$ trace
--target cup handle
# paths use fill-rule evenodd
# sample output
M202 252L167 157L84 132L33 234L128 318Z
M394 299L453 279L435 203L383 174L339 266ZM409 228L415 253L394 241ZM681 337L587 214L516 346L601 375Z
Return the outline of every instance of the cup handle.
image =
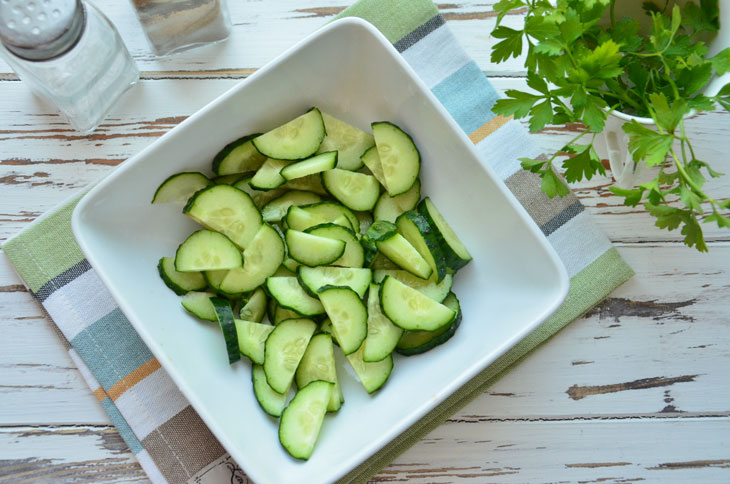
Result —
M632 188L634 185L634 177L635 165L628 148L628 137L621 128L622 123L615 126L606 126L603 133L606 145L606 150L611 170L616 181L615 186L622 188Z

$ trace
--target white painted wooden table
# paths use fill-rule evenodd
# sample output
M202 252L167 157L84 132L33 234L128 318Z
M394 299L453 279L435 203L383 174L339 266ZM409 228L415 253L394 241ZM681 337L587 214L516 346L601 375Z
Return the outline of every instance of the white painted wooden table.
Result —
M609 299L533 353L487 392L380 473L375 481L487 483L562 482L730 482L730 232L707 226L705 231L711 253L702 255L681 245L679 234L659 231L641 209L625 208L607 189L610 180L600 177L578 187L577 194L638 275L612 294ZM153 58L127 0L96 1L116 25L142 71L141 84L127 94L102 127L90 136L77 135L46 103L32 96L6 65L0 62L0 243L75 192L110 172L113 168L314 29L351 2L331 0L231 0L234 33L227 43L164 59ZM59 343L47 317L24 288L4 255L0 252L0 482L146 482L146 478ZM458 38L498 88L524 86L520 62L494 66L489 63L492 0L468 0L438 5ZM723 172L730 173L730 114L720 111L695 117L687 123L699 156ZM557 148L572 135L563 128L548 128L534 137L548 152ZM709 194L722 198L730 195L730 178L709 182Z

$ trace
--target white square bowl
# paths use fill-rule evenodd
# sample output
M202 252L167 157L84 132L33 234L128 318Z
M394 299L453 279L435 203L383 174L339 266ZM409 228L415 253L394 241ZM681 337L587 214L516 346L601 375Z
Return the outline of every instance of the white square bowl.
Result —
M257 484L334 482L379 450L533 330L559 306L568 291L568 278L564 267L541 232L500 179L479 156L469 139L387 40L369 23L353 18L336 21L319 30L180 124L139 154L124 163L83 198L73 213L72 228L79 245L136 330L218 439ZM155 268L159 257L173 255L177 245L198 226L182 214L179 206L154 206L148 203L160 182L175 172L193 170L209 171L211 157L228 142L247 133L267 130L303 112L314 105L363 129L378 120L391 120L412 135L422 155L422 193L431 197L473 255L473 261L458 273L454 287L464 313L462 325L450 342L420 356L395 357L394 371L385 386L371 397L364 391L344 359L339 358L339 375L346 401L340 412L326 417L315 452L306 463L289 457L278 441L277 421L266 416L257 405L250 383L250 365L245 361L229 366L218 326L197 321L182 310L179 298L162 283Z

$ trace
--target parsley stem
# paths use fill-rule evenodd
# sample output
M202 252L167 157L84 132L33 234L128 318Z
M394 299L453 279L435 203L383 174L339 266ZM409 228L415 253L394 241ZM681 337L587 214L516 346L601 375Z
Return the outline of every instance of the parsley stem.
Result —
M694 182L689 176L685 169L683 165L677 157L675 153L673 147L670 152L674 161L678 171L686 184L690 186L694 190L696 194L702 197L714 205L720 203L710 197L705 193Z

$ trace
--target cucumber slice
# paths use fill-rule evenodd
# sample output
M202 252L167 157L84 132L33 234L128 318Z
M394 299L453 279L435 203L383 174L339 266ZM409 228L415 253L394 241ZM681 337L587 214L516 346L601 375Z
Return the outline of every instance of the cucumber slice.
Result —
M253 145L252 140L262 133L257 133L242 137L226 145L214 158L212 164L213 172L219 176L237 174L254 171L258 170L267 157L260 154Z
M287 181L304 177L310 175L333 169L337 165L338 151L327 151L300 162L294 163L283 168L280 172L281 176Z
M347 356L347 359L357 376L363 386L370 395L382 387L389 377L392 371L393 365L393 359L391 353L382 360L377 362L365 362L363 358L365 348L363 344L358 351Z
M261 214L251 198L248 194L232 186L226 185L215 185L197 192L188 202L183 211L187 215L194 220L209 229L220 232L225 235L241 248L245 249L263 224Z
M310 267L320 266L329 264L340 258L344 253L346 245L343 241L289 229L286 233L286 241L289 252L289 256L296 261Z
M317 296L321 288L327 286L347 286L354 290L361 299L367 290L372 279L372 270L365 268L333 267L302 267L297 270L297 278L304 289L313 296Z
M285 393L291 384L298 365L317 326L314 322L308 319L289 319L275 326L266 341L265 345L264 368L267 381L273 390L280 393Z
M408 211L401 215L396 220L396 225L400 234L403 235L427 262L434 271L434 277L439 281L443 279L448 270L448 266L446 263L432 225L427 222L427 220L415 211Z
M325 125L326 135L319 150L321 152L333 150L339 152L337 167L342 169L351 170L357 170L362 164L360 157L364 150L374 145L374 140L372 135L326 113L322 113L323 120Z
M272 324L277 325L283 321L291 319L300 319L304 316L290 309L283 308L276 303L276 300L272 299L275 305L273 311L273 319L271 320Z
M387 191L385 180L381 163L376 146L372 146L363 153L360 158L364 164Z
M285 183L282 187L283 188L291 190L297 190L308 191L322 195L328 195L322 184L320 174L313 174L307 176L290 180Z
M316 108L313 109L289 122L253 139L254 146L260 153L270 158L281 160L299 160L307 158L317 152L326 134L325 127L320 111Z
M269 335L273 331L274 326L237 319L234 320L239 350L241 354L247 357L254 363L260 365L264 364L265 342Z
M319 297L337 335L338 342L345 355L355 352L363 342L367 334L367 309L357 293L349 287L333 286L326 286L320 289Z
M443 304L437 302L418 291L404 284L393 277L386 276L381 286L380 293L380 300L382 311L394 324L406 330L417 330L434 331L453 322L456 316L456 312Z
M326 311L320 301L308 295L298 282L296 277L269 277L266 281L266 287L271 297L275 299L280 307L294 311L304 316L313 316L322 314Z
M240 318L248 321L260 323L262 320L266 312L267 298L264 290L260 287L253 292L240 310Z
M295 273L301 265L300 263L291 258L287 256L284 260L283 263L283 267L290 272Z
M397 217L403 213L415 209L421 196L420 187L420 181L417 179L413 186L406 192L398 196L392 197L386 192L381 194L374 208L373 215L376 220L383 220L395 223Z
M286 405L288 399L289 389L282 394L275 391L271 388L266 380L264 369L261 365L254 364L252 367L252 380L254 392L258 403L264 411L269 415L276 418L280 417Z
M339 217L344 215L348 219L350 228L354 231L356 227L359 227L359 220L355 214L348 208L338 203L330 202L323 202L299 207L315 217L321 218L324 222L333 222L340 218Z
M284 261L285 249L284 243L277 231L268 224L264 223L244 252L244 267L229 270L219 287L221 291L232 294L247 292L253 290L265 282L266 278L272 275Z
M447 273L443 279L437 283L433 278L426 280L419 278L404 270L400 270L378 269L373 272L373 282L380 284L387 275L396 278L401 282L417 290L435 301L443 303L445 299L451 290L453 282L453 276Z
M209 286L219 292L220 292L220 284L227 274L229 270L225 269L223 270L214 270L204 271L203 274L206 281Z
M341 406L343 398L342 392L339 384L336 370L332 338L329 334L321 333L312 337L296 371L295 380L298 388L303 388L308 384L313 381L319 380L328 381L334 384L327 410L330 412L337 412Z
M215 309L210 301L210 297L214 297L215 293L205 292L197 292L191 291L182 297L182 306L189 312L201 319L209 321L216 322L217 320Z
M289 165L289 162L281 160L269 158L263 164L256 173L249 181L249 185L254 189L263 191L272 190L279 187L284 184L286 180L280 175L280 171L284 168Z
M197 291L205 289L208 286L206 280L201 272L178 272L175 268L175 258L169 257L163 257L159 260L158 267L158 271L164 283L178 295L183 295L190 291Z
M435 230L438 235L436 239L437 243L440 247L447 265L450 270L454 271L458 270L473 259L466 248L438 210L428 196L418 204L418 211Z
M212 181L217 185L223 185L221 184L229 185L233 185L243 179L250 179L251 176L253 176L254 172L250 172L245 174L240 174L224 175L215 177Z
M330 195L352 210L367 211L372 210L376 203L380 194L380 186L375 177L360 173L339 169L333 169L321 173L323 185Z
M397 345L396 351L402 355L409 356L425 352L447 341L454 335L460 324L462 319L462 315L459 303L454 293L449 293L443 304L457 312L456 318L452 323L441 328L435 331L405 331Z
M349 219L345 215L341 215L334 220L330 220L320 214L313 214L308 211L296 206L290 207L284 220L289 229L304 231L311 227L325 223L335 223L349 229L352 229Z
M379 251L402 268L423 279L428 279L434 271L428 263L412 245L403 236L398 233L395 225L389 222L383 221L376 221L369 229L367 234L375 243Z
M156 191L154 195L151 203L176 203L183 204L187 202L190 197L198 191L214 183L201 173L197 172L184 172L172 175L162 182Z
M211 297L210 300L213 306L224 337L229 363L230 364L240 360L240 354L233 314L230 303L226 300L218 297Z
M308 205L309 204L321 202L321 197L315 193L303 191L294 190L285 193L279 197L271 200L264 205L261 212L264 221L269 222L279 222L287 213L288 209L292 206Z
M282 412L279 428L279 438L280 442L290 455L298 459L307 460L311 455L319 435L334 383L318 380L310 383L305 387L299 390L286 409Z
M420 170L420 154L411 137L397 126L389 122L376 122L371 125L384 177L386 189L389 195L394 196L407 192L413 185L418 178Z
M233 186L247 193L251 197L255 204L260 209L270 201L283 195L287 190L283 187L270 190L258 190L250 186L250 181L252 177L247 177L236 182Z
M359 241L354 233L350 230L340 225L329 223L309 228L305 232L311 234L325 237L343 241L346 245L343 255L332 263L332 265L344 267L351 267L358 268L362 267L364 260L364 251Z
M369 289L368 298L367 336L363 344L364 348L362 355L363 362L377 362L382 360L389 356L396 347L403 333L403 329L393 324L382 312L379 300L379 285L372 284Z
M194 232L177 248L174 265L176 271L183 272L206 271L212 270L237 268L241 267L243 261L240 249L227 237L220 233L205 229Z

